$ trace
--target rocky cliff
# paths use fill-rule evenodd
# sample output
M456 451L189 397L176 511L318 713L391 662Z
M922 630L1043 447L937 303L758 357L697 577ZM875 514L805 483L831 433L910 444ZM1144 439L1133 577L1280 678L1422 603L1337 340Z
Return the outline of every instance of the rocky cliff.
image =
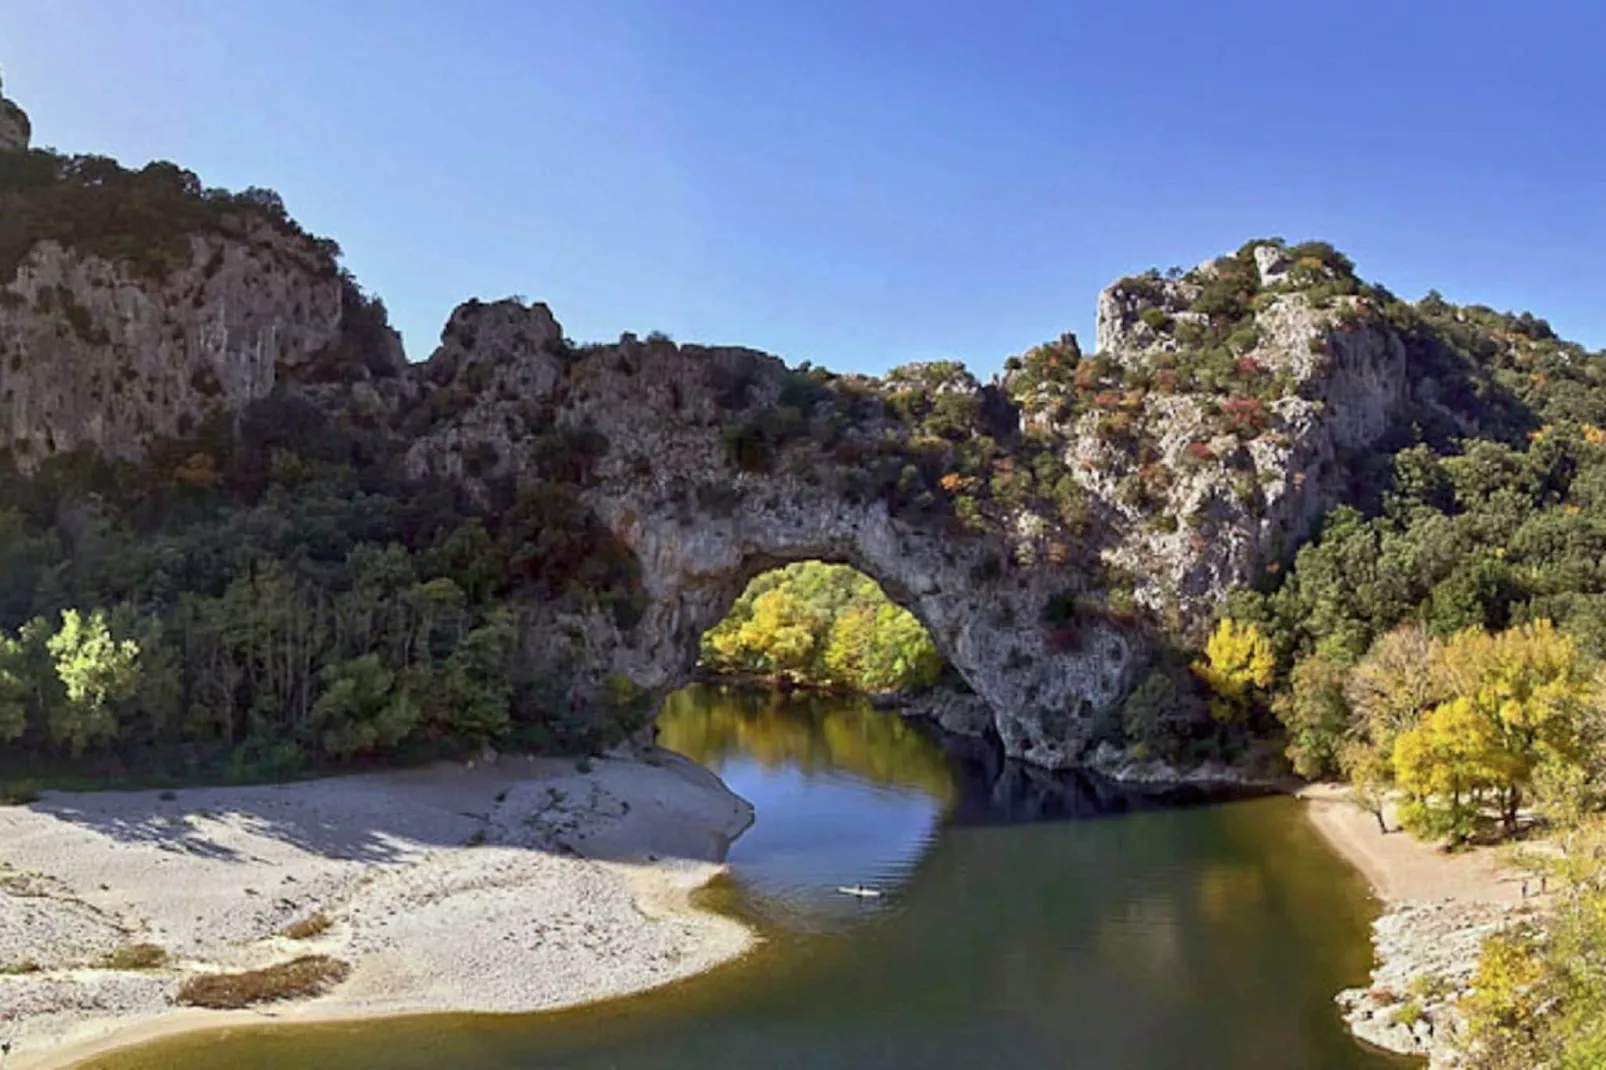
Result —
M876 379L798 368L753 350L676 344L661 337L575 347L543 304L470 301L454 311L430 360L407 366L382 314L335 265L336 248L296 228L271 194L214 192L170 164L128 173L109 161L26 151L26 121L8 104L0 115L0 209L18 223L0 241L0 440L23 471L81 447L125 460L266 400L292 396L385 439L389 456L414 480L444 482L486 511L556 533L530 568L525 657L560 666L578 700L622 687L656 700L689 678L701 633L720 619L750 577L785 561L816 558L855 565L915 613L985 704L1008 754L1054 768L1079 761L1100 715L1120 699L1155 645L1195 638L1224 593L1290 552L1344 485L1344 459L1383 438L1408 397L1405 344L1380 312L1384 302L1329 247L1255 243L1186 274L1124 278L1098 297L1098 352L1085 356L1070 335L1011 359L1002 378L984 385L955 363L911 365ZM566 597L549 598L556 573Z
M23 471L33 470L44 458L88 446L112 457L136 460L153 441L191 436L212 418L235 414L286 382L397 376L406 364L398 341L337 266L333 244L315 239L290 222L273 196L202 190L196 177L164 163L133 173L101 158L26 151L28 123L20 109L0 97L0 210L9 225L0 243L0 440ZM353 356L353 335L363 337L364 357Z

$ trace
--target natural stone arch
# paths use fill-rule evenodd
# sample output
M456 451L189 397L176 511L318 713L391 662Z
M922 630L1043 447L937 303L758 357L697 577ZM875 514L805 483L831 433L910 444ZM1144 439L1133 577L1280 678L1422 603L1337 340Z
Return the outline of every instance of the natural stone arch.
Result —
M473 483L466 457L477 450L482 473L515 474L539 463L535 441L554 426L607 445L590 463L581 494L591 510L637 561L644 604L638 621L624 629L600 613L583 619L584 647L594 670L623 674L658 700L691 680L702 634L722 620L752 577L792 561L819 560L848 565L870 577L926 627L937 649L993 711L993 724L1008 754L1054 768L1073 763L1087 740L1092 713L1120 697L1142 645L1131 629L1094 614L1080 621L1074 643L1042 625L1047 605L1093 589L1077 567L1025 567L1012 563L1035 537L962 529L944 515L901 515L884 496L867 493L841 442L829 449L808 433L777 443L762 465L744 462L732 428L761 426L796 380L780 360L754 351L624 339L616 346L570 349L545 307L505 302L458 309L433 360L442 378L475 382L474 405L449 426L415 444L408 458L414 474L433 473ZM897 423L879 412L865 412L847 430L844 442L896 441Z
M757 495L752 507L714 524L704 519L694 531L640 510L621 498L598 495L597 512L642 561L644 584L652 599L639 629L653 640L625 651L622 667L632 679L662 695L690 681L702 634L719 623L753 577L793 561L820 560L850 566L879 583L890 599L911 612L925 627L940 655L961 674L994 713L994 726L1008 753L1043 765L1062 766L1077 757L1090 713L1120 697L1135 650L1129 637L1112 625L1089 626L1077 652L1054 650L1038 622L1044 601L1054 595L1017 571L983 583L972 578L987 550L982 544L943 546L925 533L898 522L881 502L856 506L784 481Z
M639 585L629 617L530 604L529 658L541 658L566 635L582 693L618 673L658 700L690 679L701 634L717 623L753 575L787 561L817 559L848 564L869 576L927 627L938 650L986 703L1007 755L1057 769L1078 762L1093 734L1095 715L1120 700L1148 652L1161 643L1198 640L1228 589L1252 580L1264 560L1291 552L1320 511L1343 491L1340 451L1360 449L1387 432L1405 397L1403 343L1386 324L1342 304L1328 311L1293 292L1268 292L1260 310L1256 373L1281 376L1287 392L1267 406L1253 401L1254 421L1223 424L1216 394L1110 389L1155 368L1173 342L1146 327L1145 312L1190 302L1199 283L1146 278L1120 282L1100 297L1100 336L1114 352L1085 360L1071 335L1033 350L999 381L983 386L956 364L912 365L881 378L817 375L751 349L686 345L626 334L614 345L574 346L543 304L469 302L452 313L436 354L422 367L407 423L423 411L429 418L406 452L409 474L440 477L488 498L491 485L564 477L600 532L627 550ZM1047 464L1072 503L1045 499L1041 480L1027 494L1005 492L1014 470ZM962 475L964 448L985 441L981 476ZM980 507L966 488L978 480L988 496Z

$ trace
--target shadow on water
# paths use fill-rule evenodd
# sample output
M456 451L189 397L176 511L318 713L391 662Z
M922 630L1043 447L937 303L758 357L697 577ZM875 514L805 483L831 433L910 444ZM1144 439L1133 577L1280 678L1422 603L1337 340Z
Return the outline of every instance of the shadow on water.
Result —
M1329 852L1286 797L1178 808L1178 797L1128 791L1091 778L1041 773L961 741L943 741L861 702L805 696L781 698L702 687L679 694L664 714L660 741L712 767L756 808L757 822L730 850L731 875L703 893L705 903L749 919L766 934L765 944L747 958L671 988L571 1011L515 1017L438 1016L377 1023L242 1031L178 1039L96 1063L102 1070L295 1067L388 1070L441 1067L692 1070L712 1067L1063 1068L1070 1070L1379 1070L1408 1064L1362 1049L1344 1032L1331 998L1338 989L1364 981L1371 957L1365 931L1374 911L1362 881ZM863 883L886 891L875 901L842 896L836 886Z

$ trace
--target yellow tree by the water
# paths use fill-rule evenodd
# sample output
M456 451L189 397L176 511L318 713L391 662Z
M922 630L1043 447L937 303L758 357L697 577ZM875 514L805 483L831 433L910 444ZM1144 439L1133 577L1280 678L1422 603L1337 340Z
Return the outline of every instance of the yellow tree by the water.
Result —
M1410 797L1401 819L1416 831L1465 839L1485 801L1495 803L1508 832L1515 830L1522 803L1543 769L1575 766L1587 757L1586 723L1591 690L1589 677L1573 640L1543 620L1493 635L1474 628L1457 634L1441 647L1430 671L1440 679L1451 697L1435 706L1414 726L1401 733L1394 744L1393 763L1399 785Z
M815 645L815 626L806 606L785 587L777 587L763 593L753 603L751 616L735 631L714 636L713 641L721 655L734 662L749 660L775 675L802 675L807 668Z
M1253 623L1238 624L1230 618L1223 618L1207 641L1204 660L1195 662L1192 669L1210 689L1209 707L1212 717L1223 726L1237 723L1245 718L1252 706L1256 693L1271 686L1277 662L1270 643Z

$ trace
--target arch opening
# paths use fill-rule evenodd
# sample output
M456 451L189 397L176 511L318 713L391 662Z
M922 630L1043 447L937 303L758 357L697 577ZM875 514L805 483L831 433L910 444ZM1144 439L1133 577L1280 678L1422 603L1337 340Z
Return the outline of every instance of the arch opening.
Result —
M887 595L879 582L850 565L820 560L804 560L766 569L751 578L720 621L699 639L697 670L700 676L756 681L786 689L800 688L869 695L926 691L952 675L927 628L910 610Z

